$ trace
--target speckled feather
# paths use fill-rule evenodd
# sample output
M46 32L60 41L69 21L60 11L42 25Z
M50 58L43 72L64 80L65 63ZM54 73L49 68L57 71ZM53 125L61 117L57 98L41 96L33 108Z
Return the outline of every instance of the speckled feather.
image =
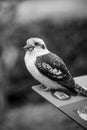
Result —
M36 60L35 64L37 68L42 74L51 79L54 81L58 82L59 84L65 87L75 93L76 93L74 89L75 89L75 80L74 82L73 78L68 70L66 66L62 60L61 58L56 55L52 53L48 53L48 54L40 56L37 57Z

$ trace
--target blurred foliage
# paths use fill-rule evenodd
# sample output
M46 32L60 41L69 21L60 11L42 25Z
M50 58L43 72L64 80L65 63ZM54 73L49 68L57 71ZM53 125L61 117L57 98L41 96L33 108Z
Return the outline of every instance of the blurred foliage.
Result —
M7 130L11 129L13 130L17 130L21 129L26 130L43 129L41 130L48 129L53 129L55 130L59 128L61 130L66 129L73 129L75 128L80 130L81 128L70 120L65 117L61 112L53 108L46 104L42 105L42 104L40 106L35 104L35 103L43 103L44 99L39 96L39 95L32 91L31 86L32 86L39 83L29 74L29 73L26 68L24 63L24 59L25 51L24 52L23 47L25 44L27 39L31 37L39 37L43 39L46 43L47 47L53 52L57 54L63 59L73 76L78 76L87 74L87 68L86 70L87 64L87 35L86 37L87 31L87 19L68 19L68 20L61 23L54 22L46 19L41 21L35 22L30 23L26 25L21 25L15 22L15 17L17 1L9 3L6 1L0 3L0 130ZM8 110L8 106L14 106L17 108ZM26 105L24 105L28 103L33 103L36 105ZM24 106L18 108L17 106ZM23 0L19 0L19 2L21 1Z
M55 108L52 105L48 104L39 105L41 104L37 105L27 105L19 109L13 109L8 112L5 117L5 121L4 121L2 126L1 129L2 130L21 130L19 129L24 130L59 130L57 129L62 130L68 130L66 129L74 130L72 129L77 130L83 130L83 128L81 127L76 123L69 118L65 115L59 110Z

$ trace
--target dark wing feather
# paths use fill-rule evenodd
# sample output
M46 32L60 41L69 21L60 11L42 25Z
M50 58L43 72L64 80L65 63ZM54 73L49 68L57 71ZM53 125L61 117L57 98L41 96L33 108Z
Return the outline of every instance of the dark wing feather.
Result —
M37 57L35 64L37 68L42 74L51 79L57 82L61 85L69 89L70 91L70 88L73 92L74 91L75 85L75 80L74 82L73 78L68 70L66 66L62 60L61 58L56 55L52 53L48 53L48 54L40 56Z

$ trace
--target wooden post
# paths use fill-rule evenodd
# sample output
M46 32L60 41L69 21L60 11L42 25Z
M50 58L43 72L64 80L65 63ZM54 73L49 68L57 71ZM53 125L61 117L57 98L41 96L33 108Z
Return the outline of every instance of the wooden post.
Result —
M76 122L82 127L85 129L87 129L87 97L81 96L82 95L76 96L71 96L66 93L57 91L54 92L56 93L46 92L42 91L41 89L41 85L38 85L34 86L31 88L43 97L50 102L55 106L61 111L69 117ZM74 78L77 83L82 86L86 88L87 88L87 76L82 76Z

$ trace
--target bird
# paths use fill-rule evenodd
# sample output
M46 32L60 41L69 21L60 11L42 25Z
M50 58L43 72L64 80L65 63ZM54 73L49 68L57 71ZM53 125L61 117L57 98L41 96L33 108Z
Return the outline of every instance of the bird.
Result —
M26 52L24 58L25 65L30 74L40 83L41 83L44 89L41 89L46 92L47 91L62 89L64 88L68 90L72 93L76 95L82 95L87 96L87 89L82 86L81 86L78 84L77 84L67 67L64 62L60 57L49 50L48 50L46 45L42 38L32 37L28 39L27 38L26 45L25 44L24 48Z

